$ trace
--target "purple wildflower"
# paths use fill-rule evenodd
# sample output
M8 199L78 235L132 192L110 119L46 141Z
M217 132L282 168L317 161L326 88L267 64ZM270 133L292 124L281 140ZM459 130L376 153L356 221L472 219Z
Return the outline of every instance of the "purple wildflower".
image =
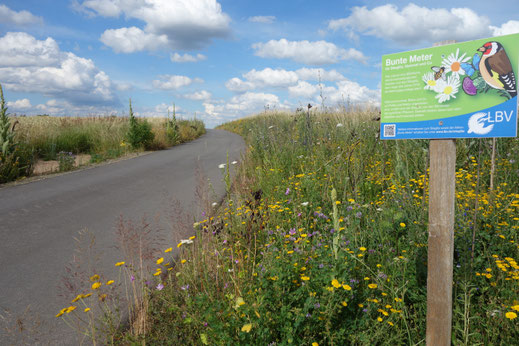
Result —
M163 289L164 287L165 286L161 283L159 283L156 288L158 289L156 290L160 290L159 291Z
M287 187L285 194L286 195L288 195L290 193L290 189L288 188Z

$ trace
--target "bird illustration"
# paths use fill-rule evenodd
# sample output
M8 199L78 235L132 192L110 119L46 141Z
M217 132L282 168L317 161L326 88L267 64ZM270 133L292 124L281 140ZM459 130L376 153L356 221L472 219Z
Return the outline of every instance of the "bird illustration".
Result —
M479 70L482 77L489 86L495 89L506 91L511 98L517 96L516 81L510 60L503 46L498 42L492 41L486 43L477 50L483 53L483 54L479 63Z

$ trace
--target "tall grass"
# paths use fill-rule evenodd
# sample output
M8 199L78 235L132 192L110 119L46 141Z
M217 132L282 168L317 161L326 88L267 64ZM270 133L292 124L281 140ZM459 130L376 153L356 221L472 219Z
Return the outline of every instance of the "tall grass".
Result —
M309 345L388 344L424 344L425 330L427 262L428 140L382 141L378 140L378 111L367 110L330 114L309 113L305 111L294 114L268 114L227 123L221 127L240 134L247 140L248 152L233 185L228 184L229 195L219 210L206 210L207 217L194 224L194 236L176 244L177 256L171 256L171 249L158 256L153 283L147 286L146 329L119 334L117 340L122 343L145 342L152 344L293 344ZM455 262L453 296L453 343L462 345L483 344L515 344L519 333L517 326L519 268L518 219L519 198L518 165L519 143L518 139L498 139L495 168L492 164L490 140L457 140L455 248ZM492 168L494 172L493 190L489 188ZM228 180L228 164L222 174Z
M23 142L33 149L37 157L46 160L55 160L60 152L70 152L74 154L91 154L94 161L101 161L106 159L118 157L129 152L127 135L129 127L128 117L62 117L36 116L34 117L16 117L15 120L19 122L16 133L16 137L19 142ZM146 120L151 124L152 131L155 136L146 149L151 150L157 150L164 149L176 144L192 140L205 133L205 126L200 120L183 120L178 122L180 138L176 143L172 143L166 135L166 118L150 118Z

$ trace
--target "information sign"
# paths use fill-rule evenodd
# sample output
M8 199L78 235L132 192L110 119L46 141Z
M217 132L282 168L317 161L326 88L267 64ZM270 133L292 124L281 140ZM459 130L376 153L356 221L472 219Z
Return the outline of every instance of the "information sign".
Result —
M504 137L515 137L517 133L517 77L519 57L519 34L496 37L382 56L381 139L421 139Z

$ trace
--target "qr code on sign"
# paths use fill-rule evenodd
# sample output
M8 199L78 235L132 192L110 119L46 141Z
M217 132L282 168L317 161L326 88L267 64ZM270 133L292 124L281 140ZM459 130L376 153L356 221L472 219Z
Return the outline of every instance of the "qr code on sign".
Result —
M384 137L395 137L396 133L396 125L394 124L385 124L383 134L384 132Z

